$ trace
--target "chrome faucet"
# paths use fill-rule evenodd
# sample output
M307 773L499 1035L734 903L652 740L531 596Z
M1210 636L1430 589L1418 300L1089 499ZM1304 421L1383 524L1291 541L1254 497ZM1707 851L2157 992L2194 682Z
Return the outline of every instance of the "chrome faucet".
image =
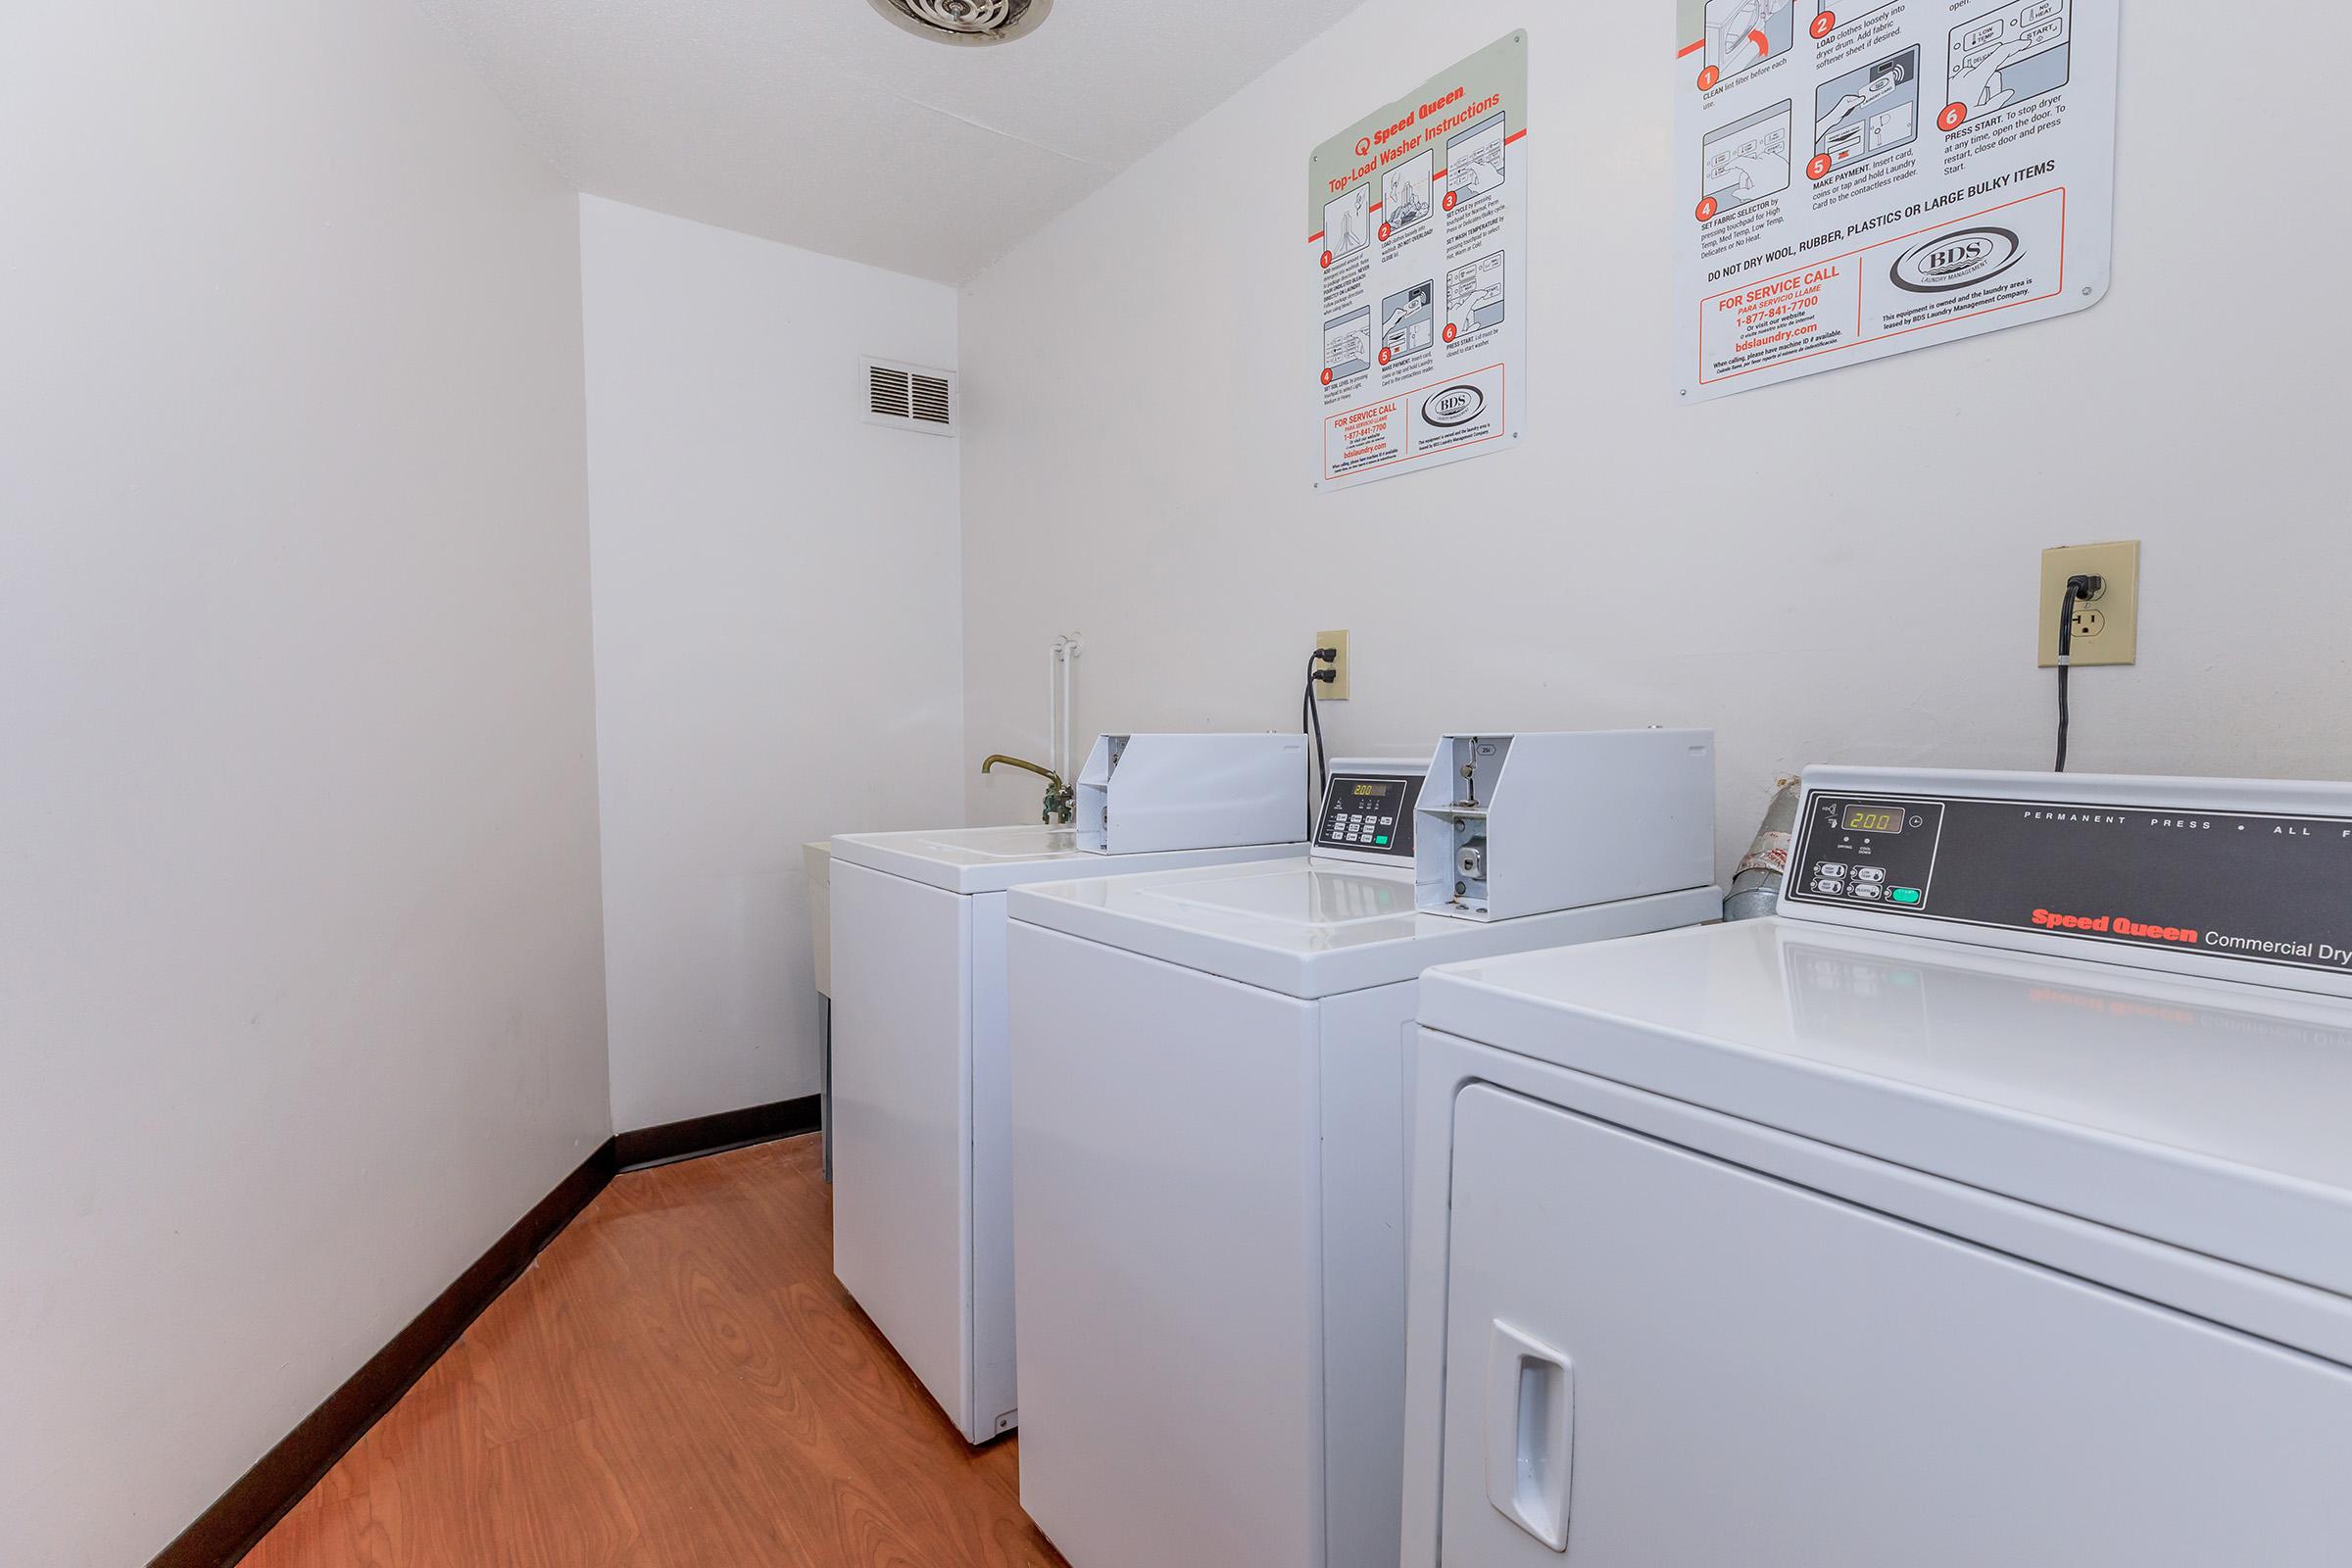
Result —
M1067 825L1074 820L1075 803L1074 791L1056 772L1040 764L1004 754L996 754L984 760L981 770L985 776L1000 764L1015 767L1037 775L1048 781L1040 819L1048 825Z

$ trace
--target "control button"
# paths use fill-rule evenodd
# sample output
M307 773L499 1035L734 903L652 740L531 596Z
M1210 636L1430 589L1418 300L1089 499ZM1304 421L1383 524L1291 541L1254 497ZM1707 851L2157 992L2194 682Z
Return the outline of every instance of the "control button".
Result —
M1889 896L1891 901L1899 905L1916 906L1924 903L1924 895L1922 890L1914 888L1894 888Z
M1854 874L1856 881L1863 884L1884 885L1888 877L1886 871L1881 867L1864 866L1857 868Z
M1827 896L1839 896L1845 892L1845 884L1840 880L1833 878L1821 878L1812 883L1812 889L1815 893Z
M1842 879L1847 875L1848 867L1842 863L1825 862L1816 866L1816 874L1821 877L1831 879Z
M1886 895L1881 887L1870 884L1858 884L1851 891L1851 895L1854 899L1870 902L1882 901Z

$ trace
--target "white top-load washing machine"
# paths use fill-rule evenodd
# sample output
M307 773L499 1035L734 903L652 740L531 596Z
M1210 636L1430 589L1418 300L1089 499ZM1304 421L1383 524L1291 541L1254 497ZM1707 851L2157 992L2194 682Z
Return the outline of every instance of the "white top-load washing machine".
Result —
M1009 900L1014 1215L1024 1508L1077 1568L1357 1568L1396 1561L1401 1455L1407 1054L1419 972L1447 959L1622 936L1716 918L1712 735L1662 731L1446 738L1428 767L1340 763L1331 778L1310 859L1016 889Z
M1198 867L1300 854L1308 819L1305 740L1298 735L1103 736L1089 766L1091 818L1077 828L1020 827L840 836L831 841L832 1112L835 1273L970 1443L981 1443L1012 1429L1016 1415L1006 1115L1004 936L1005 890L1027 882L1105 872Z
M1405 1565L1520 1568L1568 1560L1584 1568L1983 1568L1993 1563L2103 1568L2319 1568L2352 1561L2352 786L2137 778L1815 769L1807 774L1789 872L1776 919L1451 966L1424 979L1410 1317Z

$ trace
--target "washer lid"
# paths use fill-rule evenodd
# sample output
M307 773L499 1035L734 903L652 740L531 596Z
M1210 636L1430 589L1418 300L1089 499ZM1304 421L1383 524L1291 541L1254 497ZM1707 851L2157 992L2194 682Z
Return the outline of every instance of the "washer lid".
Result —
M1690 925L1720 914L1721 894L1709 888L1506 921L1473 922L1415 911L1413 870L1298 859L1036 885L1014 890L1006 906L1011 918L1306 1001L1414 979L1435 963Z
M2348 1296L2352 1289L2352 1004L2276 989L1775 919L1655 936L1596 950L1534 953L1454 965L1425 977L1419 1016L1428 1027Z
M1001 891L1024 883L1112 870L1143 872L1299 857L1301 846L1262 846L1127 855L1107 855L1078 850L1074 829L1037 825L836 836L831 842L833 858L968 895Z
M1284 863L1212 873L1181 872L1146 879L1147 885L1132 890L1135 909L1178 923L1190 921L1217 928L1230 924L1252 927L1264 922L1286 927L1354 927L1373 923L1390 924L1414 912L1413 881L1410 872L1331 868L1311 861L1300 864ZM1390 929L1384 939L1410 936L1410 929ZM1363 933L1379 941L1384 933Z

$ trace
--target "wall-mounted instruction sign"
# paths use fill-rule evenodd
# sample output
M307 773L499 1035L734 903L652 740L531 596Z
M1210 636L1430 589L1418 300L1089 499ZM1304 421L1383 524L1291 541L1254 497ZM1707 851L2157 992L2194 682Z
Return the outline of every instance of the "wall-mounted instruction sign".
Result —
M1315 372L1319 489L1357 484L1494 452L1518 440L1525 353L1527 35L1521 30L1496 42L1324 143L1310 158L1308 225L1321 352Z
M1676 389L1692 403L2084 309L2104 296L2111 261L2120 0L1680 0L1682 51L1676 64Z

